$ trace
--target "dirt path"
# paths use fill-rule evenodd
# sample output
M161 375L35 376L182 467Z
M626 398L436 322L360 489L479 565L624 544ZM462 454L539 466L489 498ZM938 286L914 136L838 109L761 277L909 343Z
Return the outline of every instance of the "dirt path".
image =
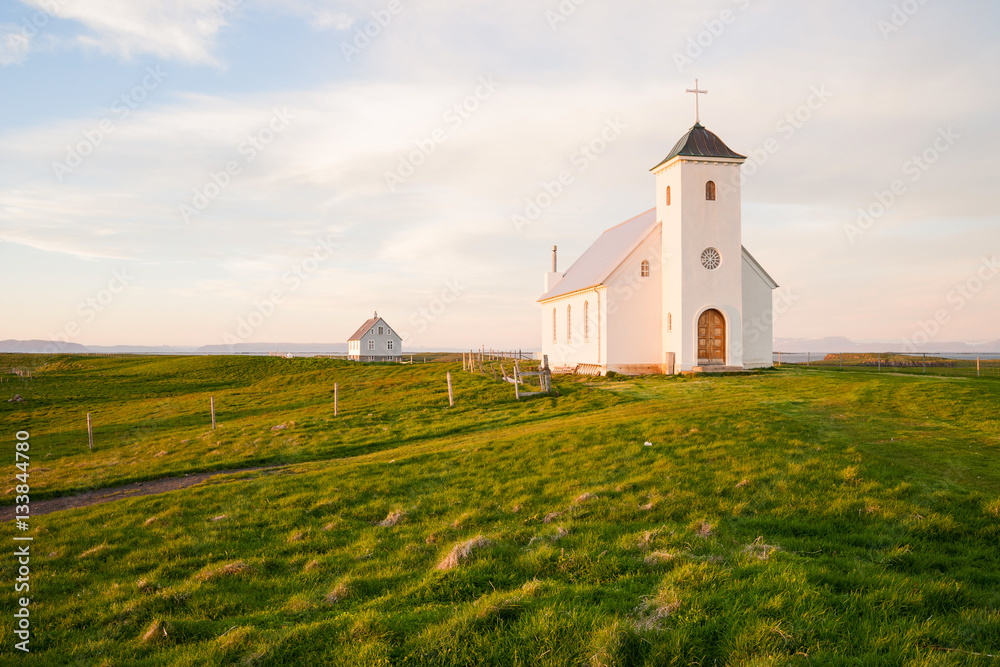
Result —
M30 504L31 516L37 516L79 507L83 507L136 497L164 493L193 486L215 476L230 475L247 472L278 469L287 466L263 466L190 474L182 477L166 478L89 491L75 495L33 502ZM0 522L11 520L15 517L15 506L2 506L0 510Z

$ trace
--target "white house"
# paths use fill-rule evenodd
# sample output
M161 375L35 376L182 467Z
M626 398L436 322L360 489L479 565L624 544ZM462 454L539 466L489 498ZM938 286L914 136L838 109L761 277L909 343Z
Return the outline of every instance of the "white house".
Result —
M655 176L656 207L605 231L566 272L558 273L554 246L552 272L545 275L545 292L538 300L542 305L543 350L552 365L594 374L612 371L625 374L668 373L692 370L739 370L772 366L772 290L778 286L741 243L741 165L746 157L730 150L722 140L697 122L652 171Z
M402 338L375 312L374 317L366 321L354 334L348 341L348 358L355 361L365 361L392 362L400 360L402 351Z

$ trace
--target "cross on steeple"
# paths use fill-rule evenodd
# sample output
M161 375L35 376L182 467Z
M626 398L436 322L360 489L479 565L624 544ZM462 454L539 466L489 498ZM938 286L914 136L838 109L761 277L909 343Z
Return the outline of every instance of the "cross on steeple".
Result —
M694 93L696 101L696 124L700 124L700 114L698 101L699 101L698 94L706 94L709 92L706 90L700 90L698 87L698 79L696 79L694 89L686 89L686 93Z

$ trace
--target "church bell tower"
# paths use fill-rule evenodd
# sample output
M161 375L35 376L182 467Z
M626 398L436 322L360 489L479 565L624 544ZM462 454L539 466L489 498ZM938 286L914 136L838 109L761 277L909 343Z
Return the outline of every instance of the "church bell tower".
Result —
M677 142L664 160L650 170L655 174L657 219L662 223L662 322L663 348L668 360L671 352L677 372L707 366L743 368L743 311L740 166L747 158L733 151L716 135L701 125L696 106L696 123ZM688 90L697 96L707 92L698 89L696 80L695 90Z

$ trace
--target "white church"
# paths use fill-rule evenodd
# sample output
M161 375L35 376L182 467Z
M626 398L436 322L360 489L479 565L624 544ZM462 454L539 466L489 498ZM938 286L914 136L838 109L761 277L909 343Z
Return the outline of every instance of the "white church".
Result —
M746 158L730 149L720 138L700 124L696 114L696 124L680 138L664 160L651 169L655 177L656 207L607 230L564 272L557 272L556 250L553 246L552 271L545 275L544 294L537 300L542 306L543 352L553 367L587 374L636 374L742 370L772 366L772 292L778 285L741 243L741 165Z

